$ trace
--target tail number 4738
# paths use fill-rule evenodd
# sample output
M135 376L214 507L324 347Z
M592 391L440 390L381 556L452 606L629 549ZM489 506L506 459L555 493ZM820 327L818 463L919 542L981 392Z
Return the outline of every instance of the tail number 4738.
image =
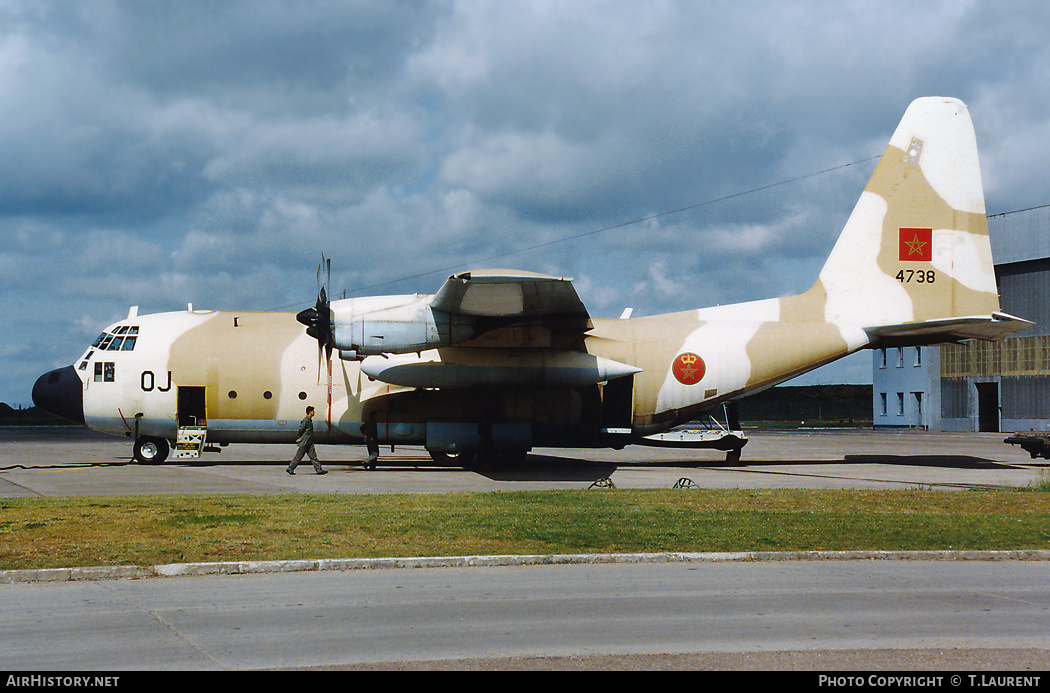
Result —
M902 283L921 283L931 284L935 282L937 273L933 270L923 270L901 269L897 274L895 278Z

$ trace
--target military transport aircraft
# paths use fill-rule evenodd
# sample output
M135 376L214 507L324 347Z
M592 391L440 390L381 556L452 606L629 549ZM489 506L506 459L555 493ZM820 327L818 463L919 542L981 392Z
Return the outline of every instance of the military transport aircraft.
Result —
M330 300L323 285L314 306L299 313L192 310L143 316L133 307L126 318L107 328L74 364L43 375L33 387L33 401L44 409L93 429L134 438L134 456L141 462L163 462L174 444L176 458L228 443L293 443L306 405L316 404L315 438L318 443L361 443L360 424L376 411L383 443L423 446L436 461L466 466L472 458L520 457L535 447L612 447L662 443L720 447L738 455L743 435L690 440L668 434L671 429L742 398L864 348L944 343L968 339L998 340L1033 324L1000 312L973 127L965 104L952 98L928 97L911 103L812 288L798 295L641 318L598 319L590 317L569 279L510 270L471 271L450 276L434 295L401 295Z

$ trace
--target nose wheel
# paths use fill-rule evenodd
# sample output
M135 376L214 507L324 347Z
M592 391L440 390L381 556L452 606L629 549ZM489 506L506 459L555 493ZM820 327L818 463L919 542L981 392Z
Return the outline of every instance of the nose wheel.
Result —
M140 437L135 442L133 455L135 460L141 464L158 464L164 462L169 453L169 445L166 439L151 437Z

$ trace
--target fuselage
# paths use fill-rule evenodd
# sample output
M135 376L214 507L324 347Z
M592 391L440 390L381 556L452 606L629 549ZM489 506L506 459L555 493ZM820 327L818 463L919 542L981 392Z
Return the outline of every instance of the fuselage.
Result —
M369 377L394 359L382 355L347 361L321 351L290 312L188 311L132 316L108 327L72 366L40 378L33 395L39 401L80 398L85 426L118 435L175 440L180 427L205 427L208 443L292 443L306 406L316 407L315 434L319 443L360 443L361 423L376 410L383 442L422 445L433 451L455 452L486 444L517 450L548 446L617 447L688 421L726 401L769 386L848 353L864 344L849 344L840 329L798 313L795 320L784 319L805 295L631 320L595 320L582 342L567 350L541 325L501 328L454 346L407 356L475 385L437 388L393 384ZM582 361L590 357L622 368L611 377ZM483 374L497 371L500 376L486 386ZM78 411L80 404L66 402L65 411Z

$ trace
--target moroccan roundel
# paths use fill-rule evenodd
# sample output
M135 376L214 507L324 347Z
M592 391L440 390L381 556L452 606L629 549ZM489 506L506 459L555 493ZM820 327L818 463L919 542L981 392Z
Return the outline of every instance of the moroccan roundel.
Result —
M687 385L697 384L704 377L706 370L706 366L702 358L693 353L686 352L681 354L676 357L672 365L672 372L675 378L681 383Z

